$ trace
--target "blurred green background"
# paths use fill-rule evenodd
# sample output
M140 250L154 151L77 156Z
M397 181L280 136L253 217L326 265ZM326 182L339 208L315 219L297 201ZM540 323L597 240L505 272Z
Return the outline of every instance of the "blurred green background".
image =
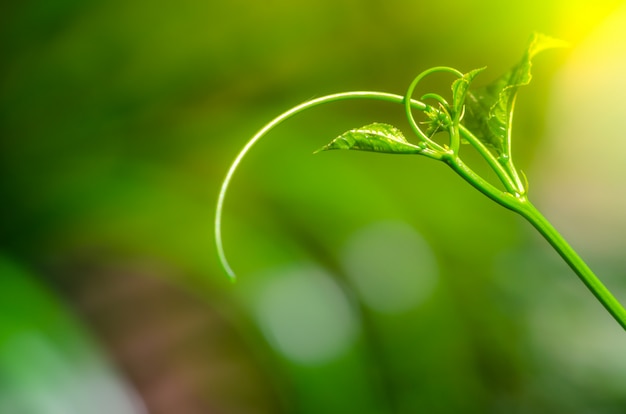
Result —
M414 75L431 66L448 65L464 71L488 65L477 83L491 80L518 61L533 30L570 41L571 49L547 52L536 59L533 84L520 92L514 128L515 163L528 174L532 198L621 300L626 303L625 215L624 104L626 61L626 10L621 1L380 1L318 0L314 2L185 0L175 2L59 0L3 2L0 9L0 413L626 413L626 339L621 329L529 225L482 196L441 164L418 157L339 152L311 155L313 151L346 130L376 121L406 127L401 107L378 102L345 102L315 109L280 126L258 144L237 173L225 204L225 249L240 280L232 285L218 265L212 234L214 207L221 179L238 150L264 124L288 108L313 97L347 90L378 90L403 94ZM426 85L445 92L448 78Z

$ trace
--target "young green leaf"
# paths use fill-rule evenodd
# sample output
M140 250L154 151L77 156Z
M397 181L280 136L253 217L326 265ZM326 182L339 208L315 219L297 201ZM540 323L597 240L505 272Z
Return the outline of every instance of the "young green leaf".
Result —
M400 130L391 125L382 123L374 123L363 127L353 129L342 134L325 146L315 152L338 149L357 150L385 153L406 154L420 154L424 149L420 146L409 143L405 138Z
M484 66L483 68L475 69L465 74L461 77L455 80L452 85L452 107L455 114L461 113L469 87L474 78L479 74L486 69Z
M528 47L521 61L509 71L489 85L476 90L467 92L465 102L466 111L464 121L465 126L471 131L486 145L493 150L496 156L505 159L510 156L510 134L512 115L516 95L519 87L527 85L531 79L531 61L536 54L547 49L566 46L565 42L541 34L535 33L532 37Z

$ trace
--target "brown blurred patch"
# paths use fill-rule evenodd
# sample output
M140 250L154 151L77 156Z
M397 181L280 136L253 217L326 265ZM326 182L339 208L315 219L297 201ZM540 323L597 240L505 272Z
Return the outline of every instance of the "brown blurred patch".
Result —
M263 345L249 342L261 339L245 328L246 321L233 313L233 307L223 295L214 294L203 297L175 284L176 272L149 261L135 262L124 261L115 263L92 260L83 260L58 267L55 271L59 289L74 306L122 372L134 386L151 414L242 413L285 413L284 400L278 391L277 380L263 359Z

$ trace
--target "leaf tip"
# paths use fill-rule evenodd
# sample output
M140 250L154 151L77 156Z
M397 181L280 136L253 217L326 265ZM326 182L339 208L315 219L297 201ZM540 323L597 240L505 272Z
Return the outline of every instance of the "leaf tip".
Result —
M570 43L564 40L552 37L539 32L534 32L531 37L528 48L528 52L531 57L543 51L548 49L559 48L567 48L572 47Z
M326 145L314 151L313 152L314 155L322 152L330 150L329 145Z

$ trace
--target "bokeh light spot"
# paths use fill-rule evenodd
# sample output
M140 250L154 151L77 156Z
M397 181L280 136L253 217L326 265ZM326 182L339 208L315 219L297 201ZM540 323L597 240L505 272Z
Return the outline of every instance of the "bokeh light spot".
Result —
M325 362L341 355L352 343L357 331L357 323L350 304L342 289L324 270L311 266L302 266L285 270L271 279L260 293L256 312L262 329L272 345L285 356L291 360L303 364L316 364Z
M382 222L363 229L355 234L347 243L342 258L347 274L364 302L373 309L385 313L396 313L406 311L424 301L432 292L438 278L438 267L431 248L415 230L407 224L400 222Z

